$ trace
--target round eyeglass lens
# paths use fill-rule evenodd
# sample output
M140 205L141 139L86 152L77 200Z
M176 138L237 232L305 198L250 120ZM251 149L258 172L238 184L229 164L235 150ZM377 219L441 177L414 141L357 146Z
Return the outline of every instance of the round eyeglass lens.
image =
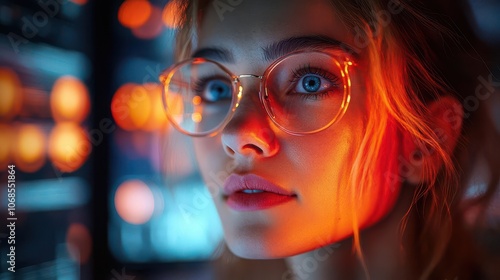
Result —
M171 71L165 82L164 99L168 117L174 126L183 132L191 135L200 136L208 135L220 128L225 122L232 111L234 99L234 94L236 86L230 74L223 68L217 64L203 59L195 59L179 65Z
M266 108L273 121L284 130L291 133L304 134L316 132L330 126L343 115L347 106L349 90L347 86L349 78L343 68L344 64L339 62L335 57L326 53L314 52L291 54L270 67L264 81L265 92L262 93L261 97Z

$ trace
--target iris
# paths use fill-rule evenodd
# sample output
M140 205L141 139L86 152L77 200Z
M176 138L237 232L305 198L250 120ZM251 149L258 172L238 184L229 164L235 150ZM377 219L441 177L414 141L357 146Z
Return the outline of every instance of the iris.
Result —
M321 85L321 81L319 77L310 75L304 77L302 83L303 88L308 92L314 92L318 91Z
M222 81L216 80L214 80L209 82L207 86L207 90L204 97L206 101L213 102L214 102L218 101L222 99L231 98L231 91L230 86L226 83Z

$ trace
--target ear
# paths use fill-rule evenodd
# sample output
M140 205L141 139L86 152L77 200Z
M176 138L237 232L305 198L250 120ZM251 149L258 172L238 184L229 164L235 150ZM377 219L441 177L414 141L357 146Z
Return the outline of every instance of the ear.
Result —
M464 114L462 106L458 100L449 96L444 96L434 101L429 105L428 110L430 125L446 153L451 154L455 148L461 132L463 116ZM407 172L406 180L412 184L416 184L428 181L432 179L424 170L439 170L443 164L442 160L437 153L414 139L409 133L404 133L402 157L408 161L406 163L411 172Z

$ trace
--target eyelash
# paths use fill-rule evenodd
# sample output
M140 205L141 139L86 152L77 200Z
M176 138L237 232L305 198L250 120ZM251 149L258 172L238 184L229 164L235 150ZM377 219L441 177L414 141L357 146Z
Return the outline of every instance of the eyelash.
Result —
M288 82L296 84L303 76L310 74L317 75L327 80L334 85L332 86L337 88L340 84L340 80L339 77L325 70L320 68L312 67L309 65L303 65L305 66L300 66L296 69L292 71L292 79ZM203 92L206 85L209 81L215 79L220 78L216 76L209 76L199 79L194 82L194 88L195 92L199 95ZM288 93L291 94L300 96L300 98L316 100L323 97L326 97L332 93L331 89L326 91L317 93L301 94L295 93Z
M205 90L205 87L209 81L217 79L222 77L214 76L207 76L209 77L204 77L196 80L193 84L193 88L195 92L199 95ZM227 82L230 83L230 81Z
M340 81L339 77L325 70L320 68L312 67L309 65L304 65L292 71L292 78L289 83L297 83L302 77L306 75L311 74L317 75L327 80L334 85L332 87L340 87ZM316 100L319 98L325 97L332 93L329 89L327 91L316 93L305 94L291 93L296 94L305 99L311 99Z
M193 89L199 96L204 90L204 88L209 80L212 78L210 77L211 78L207 78L197 79L193 84Z

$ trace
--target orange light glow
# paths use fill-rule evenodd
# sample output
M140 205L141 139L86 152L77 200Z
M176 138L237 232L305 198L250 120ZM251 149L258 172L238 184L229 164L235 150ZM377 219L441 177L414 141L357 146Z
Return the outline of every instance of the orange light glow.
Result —
M116 191L114 201L116 209L120 217L127 222L133 224L143 224L150 220L154 211L154 196L150 188L143 182L139 180L129 180L121 184Z
M80 123L87 117L90 109L90 97L87 88L83 82L76 78L68 76L65 76L58 79L53 86L50 98L51 109L54 119L58 122L70 121Z
M161 33L163 29L162 18L162 12L158 7L152 6L151 14L145 23L140 26L133 28L132 31L133 35L140 39L152 39L156 37Z
M196 96L194 97L193 97L192 101L193 105L199 105L201 104L201 100L202 101L200 96Z
M67 249L71 258L76 262L83 264L87 263L90 257L92 250L92 238L90 233L87 227L81 224L77 223L72 223L69 227L66 236L66 243Z
M11 153L14 141L14 137L15 135L13 129L14 128L9 125L5 124L0 124L0 164L1 166L5 166L10 163L11 159Z
M118 125L123 129L128 131L141 129L147 131L152 131L157 130L165 126L167 123L162 101L161 99L162 89L159 85L150 83L143 85L128 83L118 89L113 98L111 105L111 109L113 117Z
M144 88L148 90L150 96L151 104L151 111L149 115L148 119L142 128L147 131L157 131L162 129L166 127L167 123L165 112L163 105L162 96L162 89L161 85L149 83L144 85Z
M139 27L143 25L147 22L150 17L152 13L152 6L149 1L145 0L127 0L122 3L119 9L118 14L118 19L121 24L126 27L131 28L135 28Z
M18 128L13 146L13 156L15 164L19 169L30 173L39 170L44 164L46 160L46 153L47 143L46 136L42 129L39 126L31 124L23 124Z
M191 117L193 121L193 122L198 123L200 123L202 120L202 116L201 114L196 112L197 113L193 113Z
M177 17L179 17L181 7L179 1L177 0L170 0L163 10L162 19L165 26L173 29L178 27Z
M15 72L8 68L0 67L0 90L2 102L1 100L0 105L0 119L9 120L18 114L21 108L22 98L22 93L21 84L20 80L18 76Z
M92 149L91 144L85 130L76 124L67 122L68 123L58 123L52 130L49 140L49 156L55 166L62 172L73 172L81 167L88 157Z
M111 106L111 110L113 117L115 121L122 129L127 130L133 130L137 128L132 121L130 117L131 111L129 104L132 97L132 91L139 85L132 83L126 83L119 88L115 93L112 99Z
M128 103L130 110L130 118L132 122L136 128L141 128L145 125L148 120L151 113L152 105L150 94L144 86L137 86L133 88L131 94L131 98Z

